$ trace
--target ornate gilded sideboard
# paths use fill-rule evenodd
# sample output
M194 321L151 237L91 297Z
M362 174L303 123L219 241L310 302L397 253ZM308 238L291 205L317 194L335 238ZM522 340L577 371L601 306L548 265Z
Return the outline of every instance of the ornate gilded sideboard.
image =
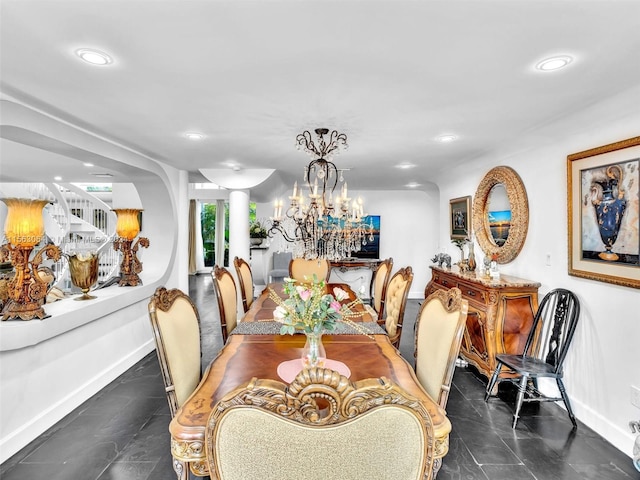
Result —
M331 261L330 283L347 283L353 291L358 293L363 299L369 299L372 278L374 273L381 261L380 259L363 259L352 257L337 261Z
M477 276L474 272L460 273L458 267L446 268L431 265L432 277L425 290L425 298L431 293L439 289L444 290L455 287L460 289L464 299L468 300L469 306L465 330L460 352L462 357L477 368L484 376L491 377L496 365L495 356L499 353L517 354L522 352L532 324L533 318L538 306L538 290L540 283L502 274L498 280ZM509 378L509 373L501 373L501 378Z

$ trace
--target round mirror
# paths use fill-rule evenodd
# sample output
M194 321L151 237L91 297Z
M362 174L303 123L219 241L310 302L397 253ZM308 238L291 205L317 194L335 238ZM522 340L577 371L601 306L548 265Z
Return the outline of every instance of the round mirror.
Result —
M524 243L528 227L528 202L525 188L518 174L511 167L501 166L490 170L482 180L475 194L473 206L473 227L479 244L485 255L495 259L498 263L503 264L512 261L519 253Z

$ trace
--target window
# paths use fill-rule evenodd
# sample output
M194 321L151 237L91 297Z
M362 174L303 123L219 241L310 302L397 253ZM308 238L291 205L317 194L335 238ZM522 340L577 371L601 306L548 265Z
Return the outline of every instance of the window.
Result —
M206 267L213 267L216 263L221 264L226 267L230 267L229 258L229 202L224 202L224 257L223 262L217 262L215 252L217 207L217 203L203 203L201 213L201 223L203 247L204 263ZM249 206L249 222L256 221L256 204L252 201Z

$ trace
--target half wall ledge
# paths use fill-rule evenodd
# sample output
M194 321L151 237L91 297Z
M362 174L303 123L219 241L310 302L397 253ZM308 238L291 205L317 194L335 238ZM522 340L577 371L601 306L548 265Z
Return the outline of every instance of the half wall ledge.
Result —
M150 284L134 287L121 287L113 286L103 289L97 289L90 293L98 298L87 302L74 302L75 295L56 302L43 305L48 316L41 320L36 319L27 321L19 320L8 320L0 322L0 352L20 349L33 346L87 324L98 320L126 307L150 298L161 282L154 282Z

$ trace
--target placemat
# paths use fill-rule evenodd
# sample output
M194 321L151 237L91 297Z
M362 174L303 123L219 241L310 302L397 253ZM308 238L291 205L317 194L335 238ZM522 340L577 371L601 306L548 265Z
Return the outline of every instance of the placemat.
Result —
M303 367L301 359L294 359L280 363L277 368L277 373L279 377L287 383L291 383L302 369ZM330 359L325 359L324 363L324 367L338 372L348 378L350 377L351 372L348 366L342 362Z
M279 334L282 324L274 321L269 322L265 321L257 322L244 322L240 321L230 334L257 335L272 335ZM341 322L337 322L335 331L325 332L324 335L361 335L362 333L350 325ZM385 334L385 331L375 322L359 322L358 325L362 330L368 334Z

